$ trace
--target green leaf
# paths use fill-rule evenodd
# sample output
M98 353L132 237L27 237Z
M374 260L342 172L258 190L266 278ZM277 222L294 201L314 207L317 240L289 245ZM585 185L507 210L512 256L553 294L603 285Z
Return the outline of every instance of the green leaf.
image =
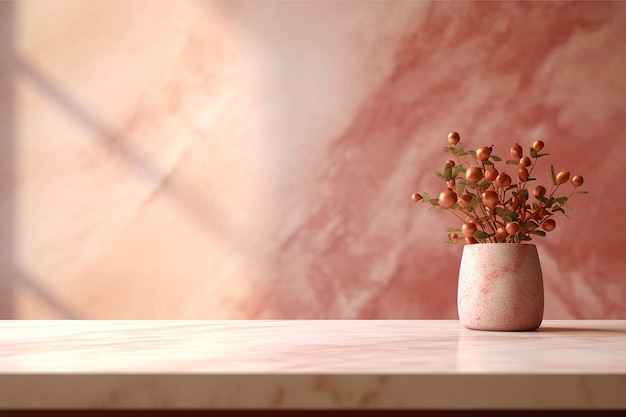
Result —
M459 196L463 194L464 194L465 190L465 185L461 184L457 184L456 191Z
M494 160L492 161L499 162L503 160L499 157L494 155L491 155L490 158Z
M557 185L555 170L553 165L550 166L551 171L550 174L553 185Z
M529 236L525 235L526 236L523 236L521 240L528 241L529 241L533 239Z
M438 205L438 200L439 199L430 197L429 194L425 193L423 193L423 201L429 203L433 205Z
M507 160L506 163L508 165L518 165L519 163L519 161L515 160Z
M518 193L515 195L520 195L524 200L525 202L528 199L529 195L529 193L527 189L523 189Z
M474 232L473 237L477 239L485 239L489 237L489 235L483 231L481 230L476 230L478 231Z
M443 180L443 181L447 181L444 175L437 171L435 171L436 176Z
M546 232L541 230L534 230L530 231L531 234L540 236L544 237L546 236Z
M533 231L540 226L533 220L531 220L524 223L524 228L529 231Z
M535 196L535 198L539 201L543 203L546 203L548 200L548 198L544 196Z
M461 184L473 189L474 189L478 186L476 184L464 179L460 179L462 180L459 180L459 184Z
M454 155L457 155L457 151L455 147L452 146L444 148L445 149L450 153Z
M579 191L577 192L575 193L577 194L588 194L588 191Z
M450 233L461 232L461 229L452 227L451 227L447 229L447 232Z
M547 208L551 208L554 203L555 203L555 198L551 196L545 204L546 209Z
M566 214L564 209L560 207L555 207L557 208L552 209L553 214L555 212L559 212L563 214Z
M484 189L488 188L491 184L491 183L485 180L486 181L481 182L479 185L479 187Z
M452 178L452 167L450 164L446 163L444 171L443 176L446 181L450 181Z
M476 151L472 150L469 150L468 152L475 160L476 158Z
M469 205L468 208L470 210L475 210L478 205L480 204L480 200L477 195L473 195Z
M548 156L551 154L545 153L543 154L537 154L537 158L539 158L544 156Z
M503 209L499 207L496 207L496 215L502 218L504 222L509 223L507 222L515 221L518 219L518 215L515 211Z
M566 196L562 196L564 197L559 197L555 199L557 203L559 203L561 205L565 204L568 200L568 197Z
M459 165L455 167L452 175L454 178L458 177L460 173L465 173L467 169L466 167L462 165Z
M537 152L532 146L530 149L530 154L532 158L537 158L538 153Z

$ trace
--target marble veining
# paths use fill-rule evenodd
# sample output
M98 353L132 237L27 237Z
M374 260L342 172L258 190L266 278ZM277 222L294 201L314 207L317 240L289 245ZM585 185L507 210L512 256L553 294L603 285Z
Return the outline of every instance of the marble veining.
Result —
M525 147L542 138L556 168L583 175L590 196L572 201L572 221L562 218L548 238L537 242L544 274L546 319L626 319L626 257L621 255L626 239L620 181L625 178L626 84L626 2L333 1L77 0L51 1L0 1L0 315L0 319L456 319L456 287L462 248L442 246L446 228L456 225L456 219L418 207L409 200L414 191L440 192L442 185L432 174L448 158L442 150L448 131L457 130L468 147L494 146L494 153L505 157L513 140ZM548 166L537 168L537 178L547 178Z

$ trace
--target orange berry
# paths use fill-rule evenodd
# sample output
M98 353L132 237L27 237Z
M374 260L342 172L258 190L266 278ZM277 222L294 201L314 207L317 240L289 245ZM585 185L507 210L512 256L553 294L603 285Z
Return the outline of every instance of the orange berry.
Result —
M439 199L439 203L442 207L447 208L452 208L455 204L457 200L457 194L452 190L448 189L440 193Z
M574 176L571 180L571 182L574 187L578 187L582 185L584 182L583 178L584 177L576 175L578 176Z
M540 140L538 140L534 142L532 146L534 150L538 152L541 151L544 147L544 142Z
M531 165L531 161L529 157L527 156L520 158L519 163L520 166L524 167L528 167Z
M472 183L476 183L480 181L483 177L482 169L479 167L473 166L475 167L470 167L466 172L466 179Z
M496 179L499 173L498 173L497 169L490 167L485 170L484 177L486 181L492 182Z
M497 176L495 181L496 185L496 186L505 188L511 185L511 178L508 174L504 173L502 173Z
M451 233L450 235L450 239L454 242L456 242L457 241L459 236L458 235L457 233Z
M524 167L520 167L518 170L518 179L523 182L527 181L529 177L529 173L528 169Z
M485 191L482 195L482 201L484 205L488 208L494 209L495 205L499 202L498 194L494 191L490 190L489 191Z
M473 237L465 237L465 240L466 244L476 244L479 242Z
M519 160L521 157L522 159L522 147L517 143L516 143L512 146L511 151L511 155L512 159Z
M423 197L418 193L413 193L411 197L413 202L419 202Z
M453 169L456 165L455 162L453 160L450 160L446 161L446 164L449 164Z
M512 205L513 210L517 210L520 206L524 205L524 204L526 200L523 195L519 194L512 199L511 207Z
M459 132L450 132L448 136L448 140L450 144L450 145L454 146L455 145L460 141L460 137L458 133Z
M515 235L519 230L519 224L516 222L508 222L505 227L505 231L510 235Z
M477 230L477 225L471 222L465 222L462 226L462 232L464 236L469 237L473 237L473 235Z
M556 176L556 181L559 185L564 183L568 181L570 176L570 173L567 171L560 171Z
M504 227L501 227L497 228L495 236L497 241L504 241L508 235L505 228Z
M547 191L545 187L540 185L539 185L535 187L533 191L533 195L536 197L545 195Z
M458 201L461 206L465 208L469 207L470 204L472 199L472 196L473 195L465 193L467 194L463 194L459 197Z
M556 225L556 223L554 219L548 219L543 222L542 227L544 230L549 232L555 229Z
M476 156L479 161L484 161L488 160L491 154L491 148L489 147L481 147L476 150Z

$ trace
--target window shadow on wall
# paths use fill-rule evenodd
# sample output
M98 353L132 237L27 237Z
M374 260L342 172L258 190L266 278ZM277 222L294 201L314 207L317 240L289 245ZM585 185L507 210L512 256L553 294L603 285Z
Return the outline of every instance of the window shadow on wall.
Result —
M14 283L18 273L16 265L15 238L14 163L15 114L14 103L13 67L15 54L15 4L11 2L0 2L0 319L6 319L13 318L15 314L14 297Z
M151 190L143 202L138 205L139 212L154 199L157 194L162 194L179 205L182 212L202 229L210 233L218 233L216 224L227 218L227 214L216 207L203 201L185 182L171 180L175 175L178 164L166 172L127 143L124 133L113 130L96 116L85 109L83 105L47 76L44 70L35 66L19 54L15 54L13 61L13 70L16 78L27 80L43 95L52 101L78 124L95 133L100 145L106 148L134 169L134 174L151 186ZM71 319L77 319L79 315L47 291L34 279L29 279L14 266L15 272L13 282L7 281L8 285L19 285L20 289L25 286L58 315ZM246 230L239 230L222 241L241 254L241 249L235 245L246 237ZM12 230L12 240L15 241L17 230ZM15 200L15 191L10 199ZM10 219L14 213L5 217ZM13 263L17 263L14 256Z
M229 214L199 197L193 188L176 177L174 168L167 172L141 153L125 140L124 133L113 129L86 108L46 74L45 68L39 68L19 52L17 45L19 2L0 2L0 203L0 319L14 319L20 317L16 296L23 292L34 298L56 318L79 319L81 315L47 289L36 276L30 276L25 268L20 267L19 241L20 237L18 199L20 193L18 180L19 160L15 155L18 149L19 135L17 123L19 109L17 99L19 82L25 81L57 106L77 123L93 132L98 139L98 145L105 147L134 169L136 175L152 187L145 204L149 204L154 195L163 193L169 199L177 203L183 212L200 227L210 233L220 233L219 227L220 221L227 218ZM235 246L247 236L246 230L238 230L225 238L224 242L240 253L241 249Z
M17 220L17 163L15 158L17 147L16 117L17 119L16 100L17 57L16 46L17 20L17 3L12 1L0 2L0 319L16 319L17 315L15 298L18 287L31 294L53 311L58 318L77 319L79 315L47 291L34 279L19 268L17 248L18 239Z

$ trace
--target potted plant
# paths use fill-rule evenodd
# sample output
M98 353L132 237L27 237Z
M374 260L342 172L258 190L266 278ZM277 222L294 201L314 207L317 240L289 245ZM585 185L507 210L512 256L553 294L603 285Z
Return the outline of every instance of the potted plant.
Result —
M556 228L555 216L566 216L567 204L574 194L587 194L578 188L584 183L580 175L570 177L569 171L557 171L550 165L549 188L541 184L534 185L533 172L539 159L550 155L543 152L544 142L536 140L526 154L517 142L510 149L511 158L505 161L492 153L492 147L483 146L475 150L465 150L456 131L448 135L449 146L444 149L453 157L445 162L443 171L435 174L447 185L436 199L425 193L412 195L413 202L423 202L451 213L458 219L458 226L447 229L447 244L465 244L460 265L457 302L459 317L462 324L469 329L512 331L533 330L539 327L543 317L544 300L543 281L537 247L529 242L535 237L543 237ZM565 185L571 189L563 194ZM511 175L505 168L510 167Z

